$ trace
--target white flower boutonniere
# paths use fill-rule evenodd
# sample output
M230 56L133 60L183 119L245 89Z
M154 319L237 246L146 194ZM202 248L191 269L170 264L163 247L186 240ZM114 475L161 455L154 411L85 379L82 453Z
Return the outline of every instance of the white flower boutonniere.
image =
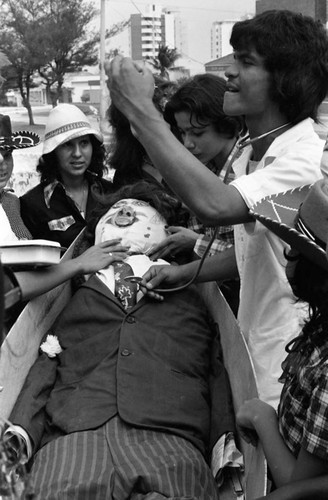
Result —
M48 357L53 358L58 354L62 353L62 349L58 340L57 336L48 334L46 338L46 341L41 344L40 347L41 351L48 355Z

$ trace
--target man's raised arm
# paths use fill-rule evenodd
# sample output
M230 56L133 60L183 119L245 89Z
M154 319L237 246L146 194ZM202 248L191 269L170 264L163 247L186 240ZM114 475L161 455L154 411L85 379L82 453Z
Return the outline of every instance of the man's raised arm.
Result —
M188 151L176 138L171 132L167 124L152 102L154 87L153 77L149 69L136 65L131 59L118 56L113 59L111 64L106 66L108 77L108 84L113 102L130 121L132 131L145 148L152 162L161 173L170 186L184 202L201 220L205 224L210 225L238 223L248 220L248 208L236 188L225 184Z

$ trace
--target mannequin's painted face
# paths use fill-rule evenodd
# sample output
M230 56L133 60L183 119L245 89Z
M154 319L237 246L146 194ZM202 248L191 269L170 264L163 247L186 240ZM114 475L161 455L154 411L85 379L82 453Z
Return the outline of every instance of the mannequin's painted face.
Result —
M134 199L123 199L111 207L108 211L99 221L96 228L95 239L95 244L116 238L122 238L121 244L130 246L129 253L138 253L147 254L152 248L163 240L167 235L165 229L166 221L157 211L146 202Z

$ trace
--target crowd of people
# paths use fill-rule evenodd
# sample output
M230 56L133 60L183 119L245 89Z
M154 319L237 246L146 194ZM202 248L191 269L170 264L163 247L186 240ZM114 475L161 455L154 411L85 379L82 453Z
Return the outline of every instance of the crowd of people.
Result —
M1 244L20 239L49 239L68 248L85 228L75 259L49 268L8 274L7 287L18 285L25 301L77 275L82 283L40 346L40 354L32 367L10 417L7 439L12 448L23 440L35 497L40 499L87 498L143 499L178 498L217 499L219 491L209 466L209 456L217 440L234 445L236 426L246 442L262 443L273 488L267 499L325 498L328 493L328 343L325 337L328 326L328 272L327 243L328 183L321 170L324 144L312 127L328 89L328 39L325 27L308 17L285 10L265 12L234 24L230 39L235 59L222 78L209 74L196 75L180 85L154 78L149 68L117 55L106 68L112 102L107 114L114 134L107 165L116 170L112 182L105 178L105 152L100 131L93 129L84 114L72 104L59 104L49 113L39 164L40 184L18 199L5 189L13 168L12 151L17 146L8 117L0 116L1 135L0 150L0 190ZM229 385L221 358L219 340L195 285L167 293L158 290L179 288L190 281L198 269L197 282L217 281L232 308L249 349L256 376L259 398L245 402L234 416ZM131 274L143 278L137 286L131 279Z

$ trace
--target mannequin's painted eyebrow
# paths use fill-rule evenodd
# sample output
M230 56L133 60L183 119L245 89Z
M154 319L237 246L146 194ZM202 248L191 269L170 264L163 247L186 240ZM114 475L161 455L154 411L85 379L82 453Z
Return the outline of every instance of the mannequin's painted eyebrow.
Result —
M114 209L119 207L122 206L126 205L128 203L124 200L120 200L118 201L111 206L109 210L114 208Z
M145 207L150 206L148 202L145 202L141 200L138 200L128 201L128 199L121 199L123 200L119 200L111 206L109 210L113 208L117 208L121 206L129 205L134 206L141 206Z

